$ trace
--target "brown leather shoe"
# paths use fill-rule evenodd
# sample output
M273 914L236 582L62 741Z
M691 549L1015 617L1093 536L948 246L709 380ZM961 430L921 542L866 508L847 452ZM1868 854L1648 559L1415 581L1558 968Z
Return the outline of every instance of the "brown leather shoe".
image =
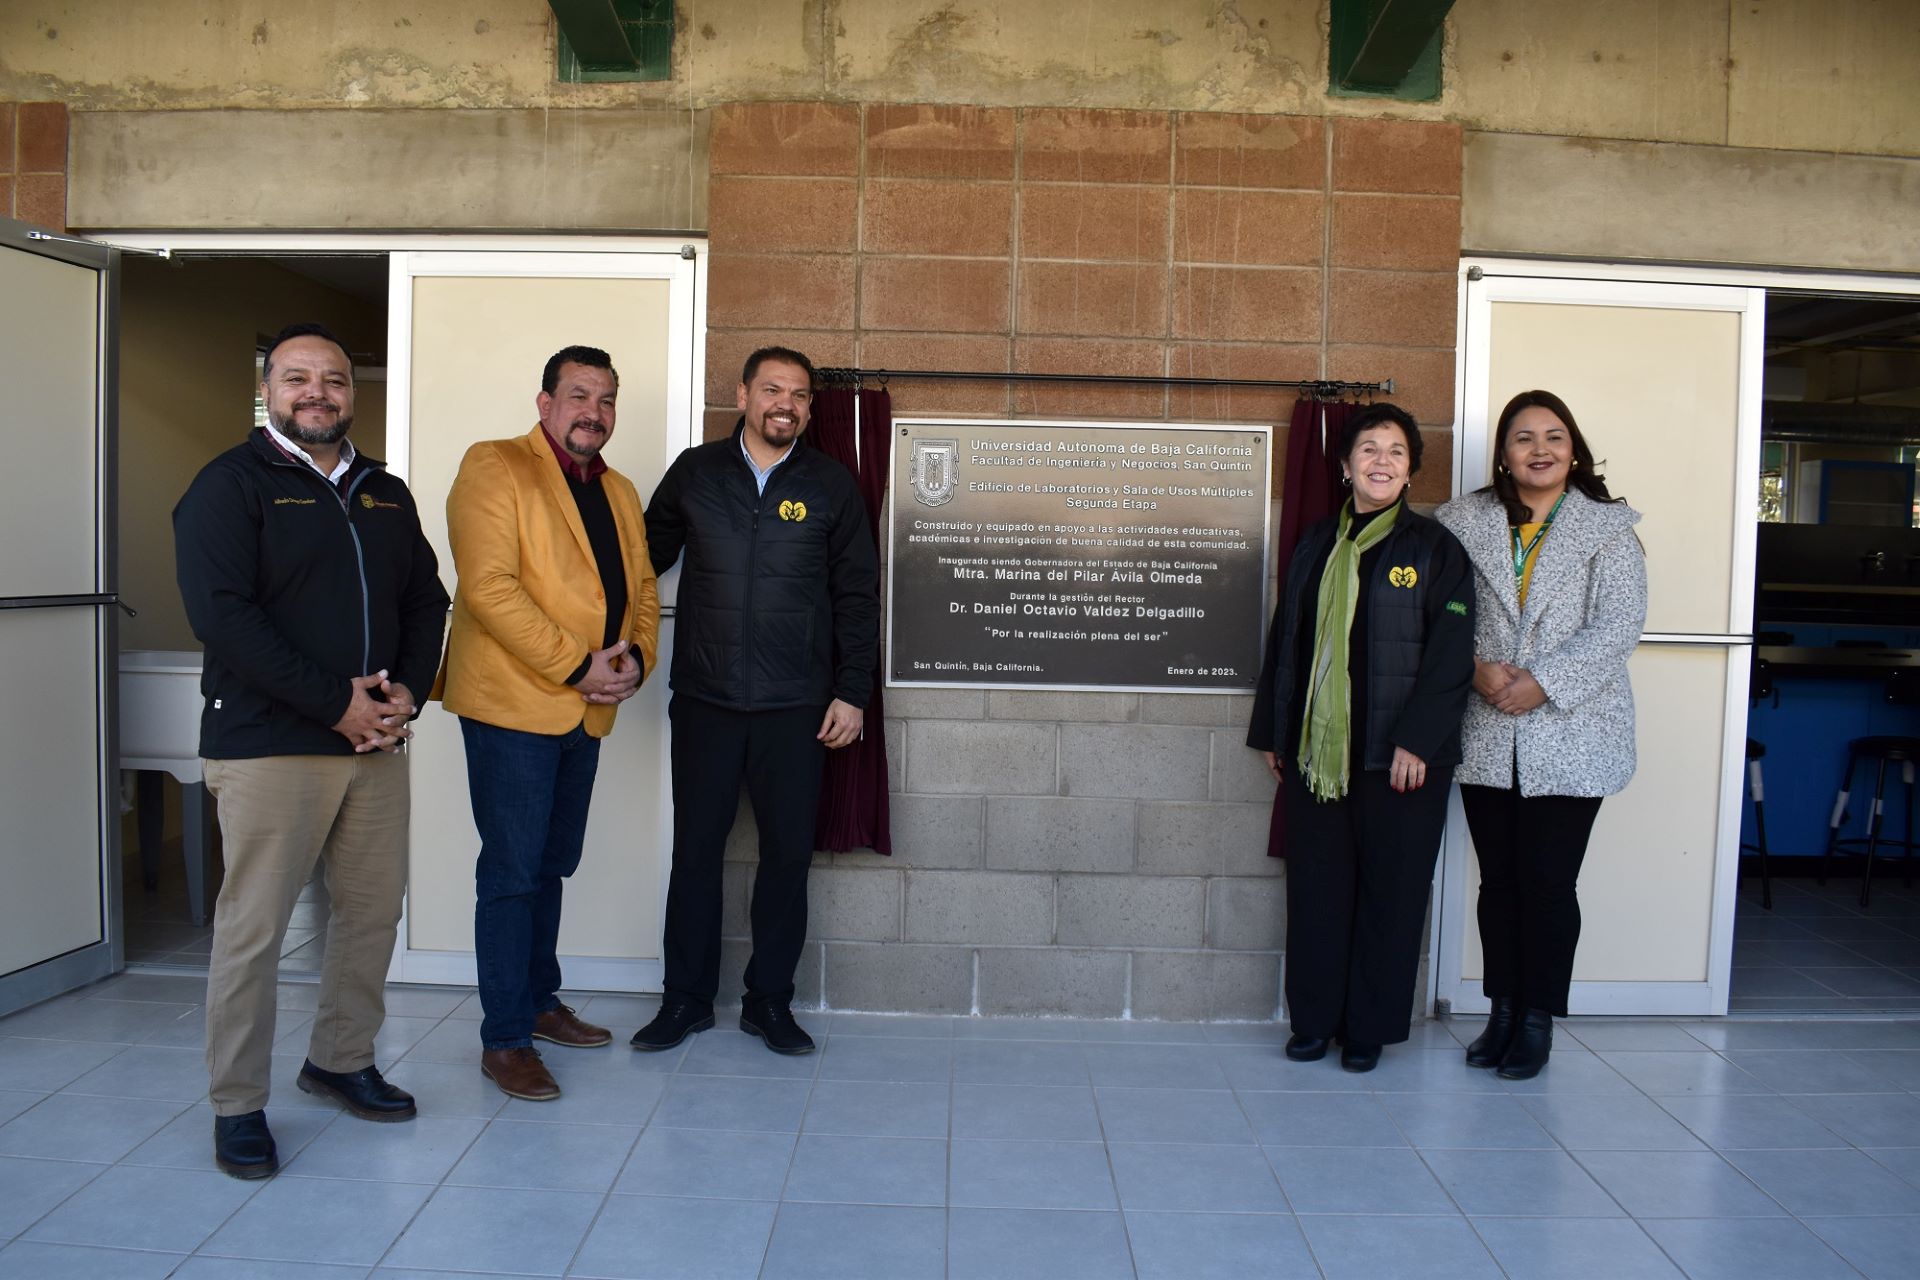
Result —
M539 1052L530 1046L505 1049L482 1051L481 1069L507 1096L532 1101L556 1100L561 1094L560 1087L543 1063Z
M568 1047L581 1048L606 1046L612 1041L610 1030L586 1022L579 1018L573 1009L563 1004L536 1016L531 1033L532 1037Z

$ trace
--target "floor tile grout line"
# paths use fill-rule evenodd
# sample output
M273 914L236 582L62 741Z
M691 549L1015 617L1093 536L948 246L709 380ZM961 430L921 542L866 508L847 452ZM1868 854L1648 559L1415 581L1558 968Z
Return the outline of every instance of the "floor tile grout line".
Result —
M382 1252L379 1259L369 1271L369 1276L382 1265L418 1221L429 1205L433 1204L443 1188L449 1185L446 1180L457 1166L472 1150L489 1128L494 1117L483 1118L480 1127L457 1156L449 1163L439 1179L410 1216L406 1225L400 1229ZM448 1023L451 1018L451 1012L436 1020L434 1027L430 1029L404 1053L395 1061L405 1061L407 1052L409 1053L442 1025ZM326 1128L331 1129L334 1124L329 1124ZM338 1123L337 1116L334 1123Z

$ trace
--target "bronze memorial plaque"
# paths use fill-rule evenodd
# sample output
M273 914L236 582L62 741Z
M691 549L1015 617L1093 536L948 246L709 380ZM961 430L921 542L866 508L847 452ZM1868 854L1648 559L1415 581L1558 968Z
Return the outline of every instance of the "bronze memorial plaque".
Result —
M889 684L1246 692L1256 683L1265 631L1271 428L1167 424L908 420L896 423L891 474Z

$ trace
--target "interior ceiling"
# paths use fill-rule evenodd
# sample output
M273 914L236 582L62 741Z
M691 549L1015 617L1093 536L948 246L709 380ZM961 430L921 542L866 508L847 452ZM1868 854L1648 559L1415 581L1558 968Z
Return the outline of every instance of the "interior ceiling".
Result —
M385 307L388 296L388 258L384 253L348 257L301 255L274 257L267 260L288 271L298 274L371 306Z
M1832 404L1882 405L1920 408L1920 299L1865 295L1795 295L1769 294L1766 336L1770 399Z

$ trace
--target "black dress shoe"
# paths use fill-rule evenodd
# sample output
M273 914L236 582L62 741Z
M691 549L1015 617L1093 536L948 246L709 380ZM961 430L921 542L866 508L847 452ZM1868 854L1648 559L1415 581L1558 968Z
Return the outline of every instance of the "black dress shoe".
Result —
M1326 1037L1314 1037L1295 1032L1291 1035L1285 1045L1285 1056L1292 1061L1301 1062L1317 1061L1323 1059L1328 1051L1330 1040Z
M1381 1045L1349 1040L1343 1045L1340 1061L1343 1069L1350 1072L1363 1073L1373 1071L1378 1063L1382 1049Z
M748 997L744 1002L739 1024L741 1030L760 1037L773 1052L790 1055L806 1054L814 1050L815 1042L797 1023L787 1002Z
M258 1110L235 1116L216 1116L214 1128L216 1164L225 1172L235 1178L251 1180L271 1177L280 1170L276 1145L265 1120L264 1111Z
M1520 1012L1517 1001L1510 997L1495 997L1492 1001L1492 1009L1483 1033L1466 1048L1466 1061L1469 1066L1480 1068L1493 1068L1500 1064L1512 1042L1518 1027Z
M1537 1009L1527 1009L1511 1044L1496 1071L1501 1078L1520 1080L1534 1078L1547 1064L1551 1048L1553 1016L1551 1012Z
M711 1006L669 1000L648 1024L633 1035L629 1043L634 1049L652 1052L663 1051L678 1046L690 1035L710 1028L715 1024Z
M386 1082L377 1068L370 1066L351 1073L338 1073L321 1070L308 1059L296 1079L297 1086L306 1093L333 1098L358 1117L376 1122L401 1122L415 1118L417 1111L414 1097Z

